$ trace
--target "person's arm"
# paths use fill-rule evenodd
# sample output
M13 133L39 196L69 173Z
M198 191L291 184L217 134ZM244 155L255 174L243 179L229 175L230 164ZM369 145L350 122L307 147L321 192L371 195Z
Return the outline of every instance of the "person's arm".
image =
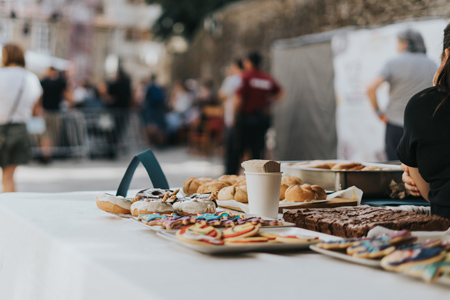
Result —
M410 191L411 195L416 196L422 196L425 200L429 202L428 195L430 189L428 184L422 177L419 172L418 168L410 167L404 164L401 165L403 172L402 179L405 184L405 188Z
M375 77L372 82L370 82L366 89L366 93L374 110L377 114L380 120L386 123L387 121L385 114L381 112L378 105L376 91L385 80L383 77L379 76Z

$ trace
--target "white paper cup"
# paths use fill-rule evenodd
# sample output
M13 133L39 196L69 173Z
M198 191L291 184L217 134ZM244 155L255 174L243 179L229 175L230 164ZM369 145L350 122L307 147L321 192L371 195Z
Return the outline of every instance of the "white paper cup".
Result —
M272 218L276 219L278 217L279 201L280 188L281 184L282 172L266 173L259 173L245 172L247 187L249 210L250 214L256 214L260 216Z

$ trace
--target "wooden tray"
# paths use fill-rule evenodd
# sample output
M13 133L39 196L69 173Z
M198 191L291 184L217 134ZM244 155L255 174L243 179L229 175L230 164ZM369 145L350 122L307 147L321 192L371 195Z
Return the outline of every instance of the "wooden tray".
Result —
M341 198L334 198L326 202L318 203L309 203L295 204L291 206L283 206L279 208L279 212L281 213L286 209L312 208L331 208L343 206L356 206L358 201L354 200L347 199ZM243 212L242 208L229 206L221 205L218 200L218 205L223 208L230 209Z

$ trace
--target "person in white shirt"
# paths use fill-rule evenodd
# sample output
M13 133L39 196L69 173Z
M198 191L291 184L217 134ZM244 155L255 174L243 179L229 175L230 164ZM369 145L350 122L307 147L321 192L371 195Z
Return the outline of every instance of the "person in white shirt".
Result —
M26 122L30 119L37 103L42 94L42 88L39 80L37 76L31 72L25 69L25 65L24 52L20 47L14 44L8 44L3 46L2 55L2 68L0 68L0 165L2 172L2 176L3 192L15 192L14 173L17 165L27 164L30 159L30 143L26 126Z
M240 75L243 68L243 64L241 59L235 59L228 68L227 73L227 77L225 78L219 91L219 98L223 101L224 109L225 135L226 148L225 155L225 174L230 174L236 167L232 165L240 163L238 161L234 161L232 153L234 148L233 145L233 131L235 115L235 94L238 89L241 85L242 80Z

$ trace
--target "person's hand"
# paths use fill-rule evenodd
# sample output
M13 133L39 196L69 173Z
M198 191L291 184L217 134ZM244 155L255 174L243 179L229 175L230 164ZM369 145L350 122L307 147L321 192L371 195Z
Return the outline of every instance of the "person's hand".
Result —
M379 114L378 117L382 122L386 124L387 123L387 119L385 114L383 113L381 114Z
M409 169L407 165L403 164L401 164L401 168L404 172L402 176L402 179L405 185L405 187L410 193L412 195L418 197L416 196L421 196L420 192L415 182L411 177L409 173Z

